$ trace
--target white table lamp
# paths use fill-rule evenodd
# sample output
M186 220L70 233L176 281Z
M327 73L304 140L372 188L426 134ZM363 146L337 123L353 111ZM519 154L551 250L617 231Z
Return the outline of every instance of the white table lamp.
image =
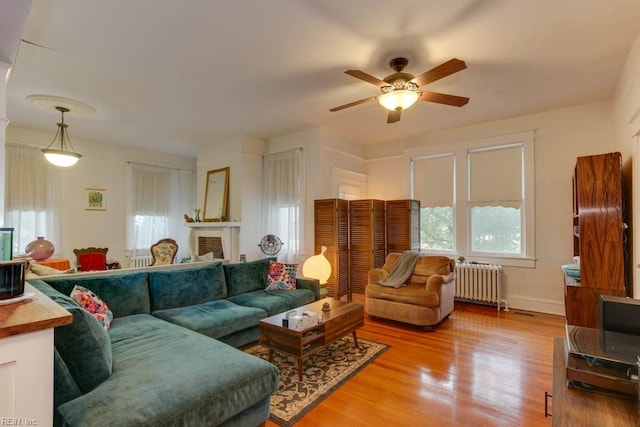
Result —
M302 267L302 272L304 277L314 278L319 280L320 284L326 284L331 274L331 265L324 254L328 248L322 245L320 254L309 257L304 263Z

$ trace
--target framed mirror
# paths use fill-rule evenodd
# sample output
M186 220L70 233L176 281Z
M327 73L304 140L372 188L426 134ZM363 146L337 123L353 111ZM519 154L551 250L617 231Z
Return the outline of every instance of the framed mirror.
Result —
M203 215L203 221L225 221L227 216L228 194L230 167L217 169L208 171L205 192L205 197Z

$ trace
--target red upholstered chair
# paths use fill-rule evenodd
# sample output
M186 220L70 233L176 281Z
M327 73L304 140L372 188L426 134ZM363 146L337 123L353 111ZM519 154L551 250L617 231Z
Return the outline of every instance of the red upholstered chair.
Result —
M73 251L77 258L77 271L88 271L107 270L106 255L108 248L104 248L88 247L90 248L74 249Z

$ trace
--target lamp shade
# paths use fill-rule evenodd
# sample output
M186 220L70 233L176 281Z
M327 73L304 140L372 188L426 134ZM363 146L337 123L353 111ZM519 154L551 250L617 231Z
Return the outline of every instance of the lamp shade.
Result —
M63 167L69 167L75 165L81 157L78 153L66 151L51 149L43 149L42 151L46 159L52 164L56 166Z
M395 90L390 92L389 92L382 95L378 98L378 102L384 107L389 110L394 111L398 109L404 110L414 104L418 99L419 95L416 91L408 90Z
M302 269L303 276L317 279L322 284L327 283L327 282L331 275L331 265L324 254L328 248L322 245L320 254L309 257L303 264Z

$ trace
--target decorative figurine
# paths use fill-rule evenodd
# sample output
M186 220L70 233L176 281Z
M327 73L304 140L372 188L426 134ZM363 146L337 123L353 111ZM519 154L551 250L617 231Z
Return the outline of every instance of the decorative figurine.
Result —
M194 209L195 213L195 222L201 222L200 217L200 213L201 209Z
M194 219L190 217L186 214L183 215L185 221L188 223L194 222Z

